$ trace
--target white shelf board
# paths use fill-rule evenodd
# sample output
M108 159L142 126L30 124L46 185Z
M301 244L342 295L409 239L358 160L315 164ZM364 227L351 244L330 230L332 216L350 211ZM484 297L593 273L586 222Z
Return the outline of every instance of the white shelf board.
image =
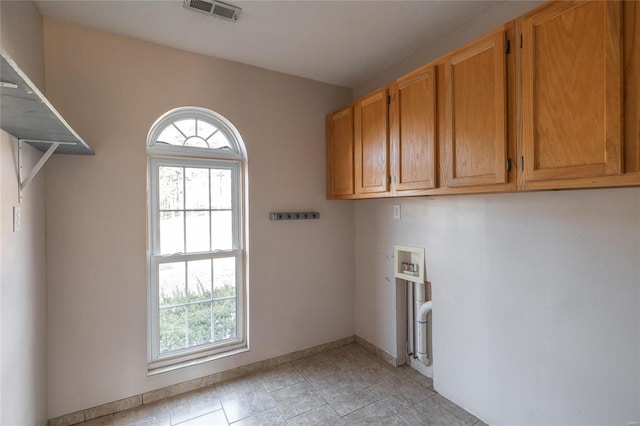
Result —
M0 80L16 84L17 88L0 87L0 127L8 133L41 151L45 153L54 142L62 143L56 149L56 154L70 154L93 155L93 151L85 141L74 131L53 106L3 49L0 49Z

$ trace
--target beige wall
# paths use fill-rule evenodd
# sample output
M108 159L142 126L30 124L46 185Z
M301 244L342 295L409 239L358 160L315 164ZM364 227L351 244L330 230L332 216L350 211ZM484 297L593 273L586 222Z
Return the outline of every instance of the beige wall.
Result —
M0 5L0 38L2 47L36 85L44 93L43 37L42 18L35 4L31 1L11 1L1 0Z
M45 19L46 80L49 97L61 113L97 153L94 157L54 157L47 169L47 237L49 300L49 417L55 416L352 335L354 330L353 203L325 201L324 114L351 100L350 90L235 63L189 53ZM251 352L147 378L147 285L145 268L146 230L146 135L153 122L166 111L185 104L206 107L221 113L237 127L246 144L249 158L250 341ZM320 221L269 222L268 212L282 210L319 210Z
M0 340L0 425L45 425L47 418L46 324L45 234L44 178L41 173L30 184L20 205L22 213L22 230L13 233L13 207L18 205L17 139L0 130ZM0 6L0 44L39 88L44 89L42 20L33 2L15 2L1 1ZM25 170L29 170L41 155L29 146L24 147Z

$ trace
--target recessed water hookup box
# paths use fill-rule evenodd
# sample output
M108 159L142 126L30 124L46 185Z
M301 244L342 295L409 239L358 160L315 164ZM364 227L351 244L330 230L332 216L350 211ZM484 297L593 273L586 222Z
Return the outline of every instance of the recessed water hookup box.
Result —
M395 277L409 281L423 283L425 282L425 262L424 264L425 249L405 246L398 246L394 246L394 257L395 261L394 266L394 273Z

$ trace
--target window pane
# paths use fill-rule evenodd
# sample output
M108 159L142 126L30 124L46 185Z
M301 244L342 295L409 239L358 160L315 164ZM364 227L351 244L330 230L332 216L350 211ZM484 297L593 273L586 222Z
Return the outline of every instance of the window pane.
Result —
M201 120L197 120L197 135L205 139L206 139L213 135L213 134L217 129L216 127L206 122Z
M215 340L221 340L229 338L236 337L236 299L227 299L229 300L217 301L214 302L214 318Z
M214 285L214 298L226 297L235 295L236 284L235 275L235 266L236 257L231 257L227 258L214 259L213 263Z
M185 317L186 311L185 307L177 307L173 308L161 309L159 321L160 327L160 353L164 353L172 350L181 349L186 347L186 324Z
M184 212L160 212L160 254L170 254L184 252Z
M216 133L212 136L212 137L208 139L209 144L211 148L218 149L231 149L231 145L224 134L220 131Z
M174 263L163 263L159 265L159 303L161 307L185 303L185 262L176 262Z
M195 252L210 251L209 228L209 211L187 211L186 216L187 244L187 252L191 253Z
M182 146L186 138L171 124L165 128L161 133L158 138L158 142L162 142L173 145L178 145Z
M231 198L231 191L232 187L231 180L231 170L225 169L210 169L211 181L211 209L232 209Z
M195 119L185 119L183 120L179 120L174 123L178 128L186 137L195 136L196 132Z
M204 260L192 261L188 262L187 268L188 272L188 301L191 302L207 300L211 299L211 259L206 259Z
M159 208L162 210L175 210L184 208L183 179L183 173L184 169L180 167L165 167L161 166L159 169Z
M211 211L212 250L227 250L233 248L232 233L232 215L231 211Z
M211 342L211 303L200 303L198 304L189 305L189 311L188 315L189 325L189 347L209 343Z
M186 209L209 209L209 169L203 168L185 168L186 190Z
M184 146L194 147L205 148L209 148L208 144L205 140L201 138L196 136L191 136L193 137L190 137L185 141Z

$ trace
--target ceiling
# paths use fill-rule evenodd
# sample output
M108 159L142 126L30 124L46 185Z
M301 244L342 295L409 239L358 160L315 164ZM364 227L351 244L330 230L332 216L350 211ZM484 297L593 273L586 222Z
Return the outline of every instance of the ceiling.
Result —
M242 9L239 20L234 23L185 9L181 0L159 1L58 1L44 0L35 2L43 16L87 27L124 35L168 46L347 87L354 87L404 59L429 42L436 40L470 21L487 10L500 4L503 0L481 1L250 1L229 0Z

